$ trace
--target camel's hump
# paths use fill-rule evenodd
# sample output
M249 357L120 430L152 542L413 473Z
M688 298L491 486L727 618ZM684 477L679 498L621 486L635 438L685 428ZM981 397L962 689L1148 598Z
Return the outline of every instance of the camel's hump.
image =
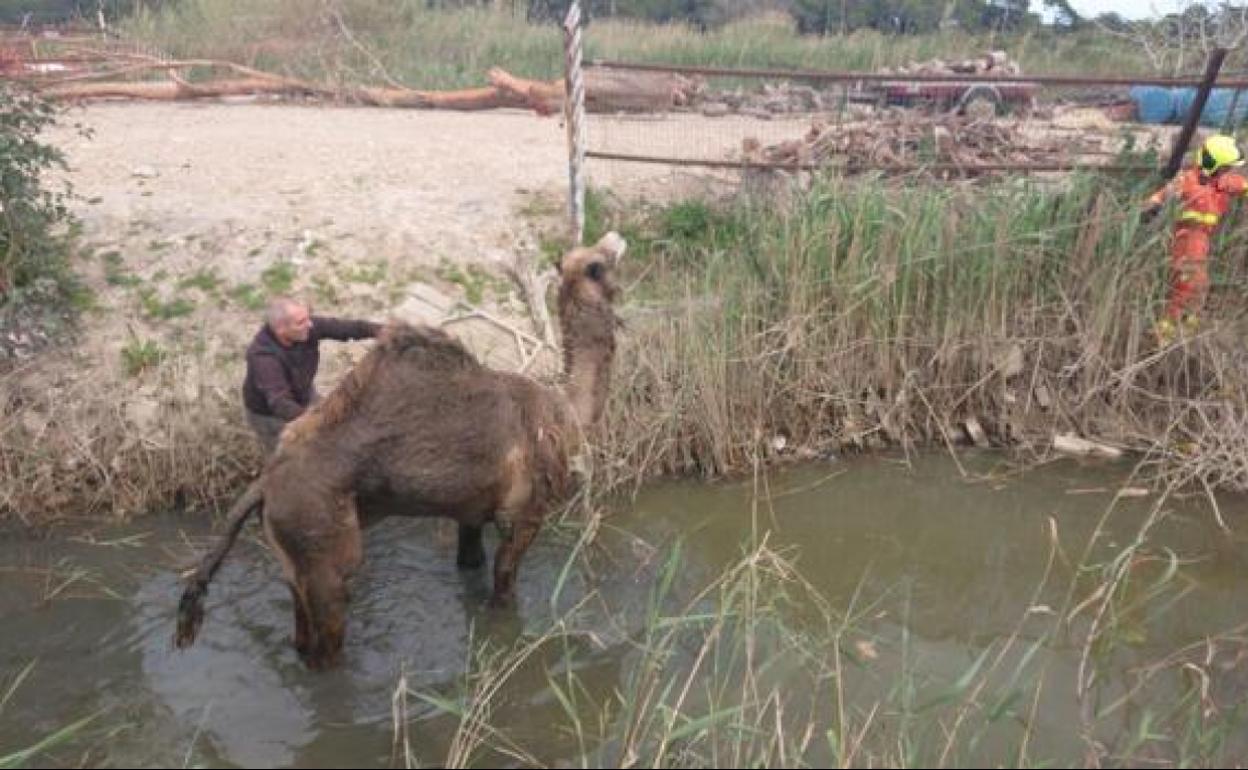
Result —
M394 320L379 334L379 347L383 353L406 358L420 358L424 366L479 367L479 363L461 342L439 328L425 325L416 325Z

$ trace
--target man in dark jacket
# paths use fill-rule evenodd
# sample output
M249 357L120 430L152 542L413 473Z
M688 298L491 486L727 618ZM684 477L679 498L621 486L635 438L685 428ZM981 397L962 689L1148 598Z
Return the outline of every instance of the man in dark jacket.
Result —
M375 337L381 328L379 324L363 321L338 319L311 315L308 306L282 296L271 301L266 312L266 323L257 333L246 351L247 370L242 392L248 422L256 433L266 457L272 454L284 425L302 414L317 397L314 382L319 363L318 343L323 339L352 340Z

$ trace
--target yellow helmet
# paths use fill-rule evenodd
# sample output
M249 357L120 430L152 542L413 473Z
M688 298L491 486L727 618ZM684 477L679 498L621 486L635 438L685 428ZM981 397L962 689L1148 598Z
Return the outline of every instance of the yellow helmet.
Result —
M1198 162L1203 174L1211 175L1224 168L1242 166L1244 161L1235 141L1232 137L1220 134L1209 137L1203 144L1198 153Z

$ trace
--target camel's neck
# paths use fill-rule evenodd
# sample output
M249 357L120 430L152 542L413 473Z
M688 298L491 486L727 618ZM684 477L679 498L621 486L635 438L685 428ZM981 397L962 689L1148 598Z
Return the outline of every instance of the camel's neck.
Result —
M563 346L566 389L570 404L581 426L587 430L598 420L604 409L609 388L610 372L615 350L615 316L609 304L601 301L587 302L576 297L560 295L559 310Z

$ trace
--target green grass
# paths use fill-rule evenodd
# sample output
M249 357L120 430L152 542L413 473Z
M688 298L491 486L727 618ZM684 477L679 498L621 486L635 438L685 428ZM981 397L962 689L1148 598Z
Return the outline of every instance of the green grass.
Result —
M130 287L143 283L139 277L126 271L123 259L119 251L109 251L100 254L100 258L104 265L106 283L112 286Z
M389 269L386 261L379 260L371 262L354 265L345 268L342 272L344 280L353 283L359 283L371 285L376 285L385 280Z
M247 310L256 311L261 310L265 307L266 299L263 290L253 284L246 283L233 286L228 293L229 297Z
M461 265L448 261L442 261L437 269L436 276L442 280L457 285L463 290L465 299L470 305L481 305L489 296L501 296L507 292L509 285L506 280L476 264Z
M41 755L73 740L78 737L105 712L102 710L78 720L52 732L27 748L0 755L0 770L7 770L27 767L30 763Z
M646 254L651 244L658 236L648 228L639 225L652 214L651 209L631 209L628 217L612 216L619 209L618 202L612 200L608 192L600 188L591 186L586 189L583 242L588 244L595 242L609 230L614 229L627 239L630 254L635 257ZM526 212L539 227L539 263L543 266L554 266L572 245L566 222L562 217L563 209L530 208ZM677 208L684 206L709 208L701 200L675 204Z
M98 297L91 287L79 281L68 282L64 289L66 298L70 307L78 312L85 312L99 309Z
M106 710L100 710L51 732L24 749L10 750L0 756L0 770L13 770L29 766L47 752L63 746L83 737L89 727L104 714ZM33 659L18 672L7 684L3 695L0 699L0 716L13 697L36 668L37 659Z
M145 6L124 24L128 33L181 57L210 56L319 80L339 76L350 82L382 82L380 66L394 79L414 88L457 88L483 84L487 68L495 65L524 76L554 78L561 72L561 33L555 24L531 25L502 5L497 9L429 10L423 0L349 0L340 4L346 24L371 57L349 42L333 21L307 14L305 6L290 0L184 0L151 9ZM864 70L938 57L959 59L993 48L1005 48L1028 72L1056 74L1149 72L1149 63L1140 49L1091 29L1074 35L1047 32L991 37L947 31L939 35L894 36L868 31L827 38L798 35L788 16L774 15L739 20L706 34L678 24L661 25L617 19L596 18L586 37L586 56L659 63Z
M150 287L140 288L138 293L140 304L144 313L148 318L160 320L170 320L187 316L194 312L196 304L192 301L183 297L174 297L170 299L166 299L159 294L157 290Z
M311 258L322 254L327 251L329 244L322 240L318 239L312 239L304 248L304 253Z
M177 285L179 289L193 288L198 289L206 294L211 295L215 294L222 283L221 279L215 267L200 269L193 274L178 281Z
M265 291L272 295L286 294L292 289L297 273L295 265L289 262L279 262L264 270L261 274L261 283Z
M566 205L558 199L552 196L547 196L530 193L516 209L516 215L526 219L540 222L558 216L566 210Z
M145 371L158 365L166 357L166 351L154 340L132 337L121 350L121 356L124 369L129 376L136 376Z

